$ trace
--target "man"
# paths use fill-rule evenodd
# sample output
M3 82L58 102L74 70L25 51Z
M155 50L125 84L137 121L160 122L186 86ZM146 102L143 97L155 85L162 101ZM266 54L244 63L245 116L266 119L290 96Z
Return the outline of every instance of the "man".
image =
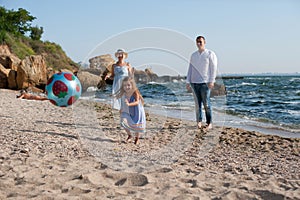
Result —
M186 86L189 91L191 86L193 92L196 108L196 115L197 125L200 130L202 127L202 121L203 117L202 110L202 103L204 108L206 117L206 121L207 125L206 128L207 130L212 128L212 110L210 100L210 94L211 90L214 86L216 76L217 72L217 59L216 54L212 51L205 48L206 41L203 36L198 36L196 39L196 43L198 50L191 55L189 67L187 75L187 82Z

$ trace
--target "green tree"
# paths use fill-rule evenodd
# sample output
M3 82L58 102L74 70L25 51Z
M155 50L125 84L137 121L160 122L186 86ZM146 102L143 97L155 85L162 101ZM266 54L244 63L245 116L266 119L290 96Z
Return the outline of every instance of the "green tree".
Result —
M31 27L31 29L30 38L34 40L40 40L42 36L43 32L43 27L42 27L34 26L36 27Z
M1 7L0 8L0 42L3 43L6 39L6 31L4 30L8 29L5 27L7 26L6 19L6 12L5 8Z
M29 31L31 31L31 22L36 18L30 15L30 13L26 10L22 8L19 8L18 11L8 10L7 11L4 7L0 7L0 32L1 32L5 31L11 33L16 36L20 35L24 35Z

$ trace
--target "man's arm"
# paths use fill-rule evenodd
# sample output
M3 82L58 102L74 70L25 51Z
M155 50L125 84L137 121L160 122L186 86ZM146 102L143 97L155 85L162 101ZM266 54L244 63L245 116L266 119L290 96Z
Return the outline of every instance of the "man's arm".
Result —
M215 53L213 52L210 53L209 64L209 73L208 86L210 89L214 87L214 85L217 73L217 57Z

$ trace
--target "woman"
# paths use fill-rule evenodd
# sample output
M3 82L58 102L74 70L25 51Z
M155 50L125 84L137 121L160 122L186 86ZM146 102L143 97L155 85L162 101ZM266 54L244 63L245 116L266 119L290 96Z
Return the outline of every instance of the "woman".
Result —
M20 93L20 95L17 95L16 98L31 100L38 100L42 101L49 100L49 99L45 97L32 94L28 93L24 90L21 90Z
M118 49L116 53L115 52L115 56L118 60L112 67L112 71L111 75L107 75L105 78L105 80L108 78L113 78L112 94L115 95L116 92L120 90L122 84L122 80L126 77L131 76L133 76L134 72L134 70L127 61L126 63L125 60L128 56L128 52L127 54L123 49ZM118 99L114 98L112 107L115 109L119 110L120 108L120 99Z

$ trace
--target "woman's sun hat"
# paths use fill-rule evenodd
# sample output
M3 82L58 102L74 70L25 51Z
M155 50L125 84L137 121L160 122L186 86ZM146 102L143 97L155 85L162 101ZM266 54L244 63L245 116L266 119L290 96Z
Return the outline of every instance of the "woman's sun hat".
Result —
M128 57L128 53L124 51L126 50L122 49L118 49L115 54L115 57L118 57L119 54L123 54L125 59L126 58Z

